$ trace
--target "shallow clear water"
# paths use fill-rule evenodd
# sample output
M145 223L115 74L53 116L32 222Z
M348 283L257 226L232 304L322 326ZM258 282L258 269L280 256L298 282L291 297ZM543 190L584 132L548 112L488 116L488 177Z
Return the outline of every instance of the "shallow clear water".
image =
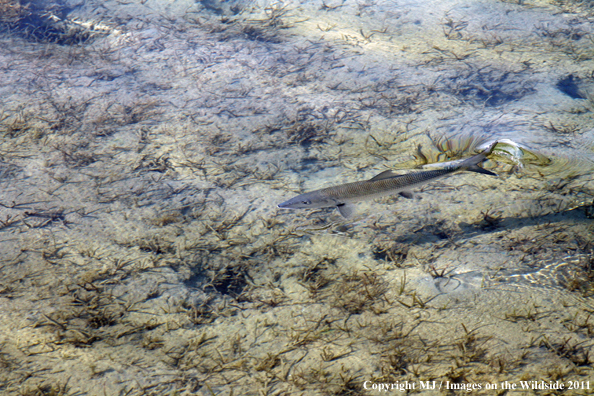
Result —
M588 394L594 388L591 350L594 343L592 242L594 143L593 114L594 8L586 1L229 1L37 1L24 8L16 1L0 1L0 336L0 389L7 394L375 394L380 383L407 384L412 393L489 393L526 381L559 381L570 394ZM475 155L494 139L500 142L483 166L499 176L463 172L413 189L414 199L392 197L358 203L354 217L344 220L335 209L283 210L275 205L300 193L372 177L390 168L403 173ZM435 381L442 388L427 389L425 381Z

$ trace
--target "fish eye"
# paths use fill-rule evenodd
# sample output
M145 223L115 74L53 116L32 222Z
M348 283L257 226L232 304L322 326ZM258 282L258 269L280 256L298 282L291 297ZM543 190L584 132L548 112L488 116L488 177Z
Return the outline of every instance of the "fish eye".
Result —
M308 205L312 202L308 201L302 201L302 204L307 205Z

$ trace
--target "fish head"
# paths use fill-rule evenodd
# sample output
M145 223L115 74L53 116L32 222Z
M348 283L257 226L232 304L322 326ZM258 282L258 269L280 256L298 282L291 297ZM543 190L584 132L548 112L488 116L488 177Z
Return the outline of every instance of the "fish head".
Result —
M279 204L278 205L279 208L292 209L313 209L320 208L333 207L337 205L334 199L325 196L317 191L308 193L302 194Z

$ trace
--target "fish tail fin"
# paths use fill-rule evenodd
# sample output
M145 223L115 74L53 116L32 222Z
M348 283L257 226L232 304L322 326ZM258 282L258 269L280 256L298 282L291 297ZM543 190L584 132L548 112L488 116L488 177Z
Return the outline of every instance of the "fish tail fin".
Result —
M477 165L472 165L465 169L468 171L479 173L492 176L498 176L498 174L480 167Z
M496 141L492 142L481 154L485 155L486 156L490 154L498 143L497 139Z
M474 172L494 176L498 176L495 173L484 169L477 165L481 163L486 160L487 155L489 155L497 144L497 141L495 141L481 153L470 158L464 161L460 165L460 170L465 170Z

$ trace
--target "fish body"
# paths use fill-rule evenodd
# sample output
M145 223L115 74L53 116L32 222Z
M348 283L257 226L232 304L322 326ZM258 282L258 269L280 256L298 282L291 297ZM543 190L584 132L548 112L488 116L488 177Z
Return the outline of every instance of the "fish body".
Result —
M446 163L439 169L398 175L390 170L381 173L369 180L349 183L317 190L299 195L278 205L279 208L294 209L308 209L336 207L343 217L349 218L354 212L354 208L351 204L359 201L377 198L398 193L407 198L412 198L412 194L408 189L418 186L459 171L470 171L495 176L496 174L479 167L478 164L482 163L491 152L497 143L496 140L481 153L465 160Z

